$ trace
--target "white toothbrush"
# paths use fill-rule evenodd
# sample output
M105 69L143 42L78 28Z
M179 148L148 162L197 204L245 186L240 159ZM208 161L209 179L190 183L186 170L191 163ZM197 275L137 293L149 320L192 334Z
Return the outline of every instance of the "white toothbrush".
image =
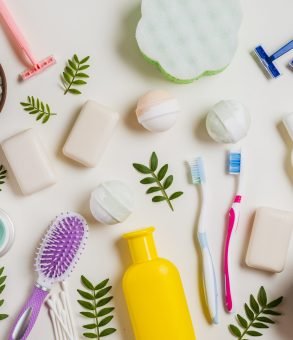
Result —
M206 303L208 308L211 320L214 324L218 324L218 291L216 278L214 266L211 253L209 248L207 236L206 231L206 218L205 220L206 212L206 181L203 161L201 157L199 157L189 162L193 184L198 185L200 189L201 203L201 210L198 225L197 236L201 251L202 259L203 277L205 292Z

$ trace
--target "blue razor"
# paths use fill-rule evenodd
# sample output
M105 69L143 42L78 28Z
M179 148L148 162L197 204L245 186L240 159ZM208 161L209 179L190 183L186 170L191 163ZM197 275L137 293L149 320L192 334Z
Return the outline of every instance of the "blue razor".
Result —
M280 76L281 74L274 63L274 61L290 51L293 50L293 40L291 40L291 41L282 47L273 54L270 56L267 54L261 45L255 48L254 52L261 63L261 64L267 72L271 78L276 78ZM293 68L293 59L289 64L290 67Z

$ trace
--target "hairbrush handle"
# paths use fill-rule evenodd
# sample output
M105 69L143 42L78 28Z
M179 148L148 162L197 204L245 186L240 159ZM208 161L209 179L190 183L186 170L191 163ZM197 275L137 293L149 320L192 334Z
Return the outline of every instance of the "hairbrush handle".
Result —
M48 294L48 291L45 291L37 286L34 286L33 292L29 298L26 302L19 314L13 327L10 332L9 340L25 340L29 335L36 321L42 305L44 301Z
M236 227L238 223L240 214L240 210L241 196L237 195L234 200L234 202L230 210L229 209L228 220L228 226L226 236L224 254L224 276L225 298L225 302L226 308L228 312L232 312L233 304L232 296L230 279L229 258L229 254L230 244L232 233Z

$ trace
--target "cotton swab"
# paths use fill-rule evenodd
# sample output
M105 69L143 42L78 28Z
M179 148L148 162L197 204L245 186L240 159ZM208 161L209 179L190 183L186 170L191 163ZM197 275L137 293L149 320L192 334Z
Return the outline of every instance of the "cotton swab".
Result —
M51 298L47 300L48 305L54 314L59 323L63 330L65 332L69 339L71 339L71 335L67 329L67 328L63 321L59 315L59 314L56 307L53 299Z
M65 280L60 283L62 290L61 294L63 293L64 297L65 295L66 307L70 321L72 332L73 335L76 340L78 339L78 337L75 325L74 320L73 312L71 307L69 295L68 289L68 285Z

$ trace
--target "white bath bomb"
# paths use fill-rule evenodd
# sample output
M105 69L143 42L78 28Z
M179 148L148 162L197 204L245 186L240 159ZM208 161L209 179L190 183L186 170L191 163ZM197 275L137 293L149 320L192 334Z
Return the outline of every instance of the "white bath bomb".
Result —
M162 90L154 90L147 93L139 99L136 110L136 113L138 121L143 127L152 132L162 132L167 130L171 128L176 122L178 114L180 111L180 106L178 100L174 96L167 92Z
M92 192L90 200L90 209L95 219L100 222L104 224L110 225L120 223L126 220L133 210L134 206L134 195L132 191L126 184L120 181L108 181L103 183L102 183Z
M236 101L232 100L224 100L219 102L212 107L208 113L206 121L206 126L209 136L217 142L222 143L236 143L247 135L250 125L251 119L248 110L240 103Z

